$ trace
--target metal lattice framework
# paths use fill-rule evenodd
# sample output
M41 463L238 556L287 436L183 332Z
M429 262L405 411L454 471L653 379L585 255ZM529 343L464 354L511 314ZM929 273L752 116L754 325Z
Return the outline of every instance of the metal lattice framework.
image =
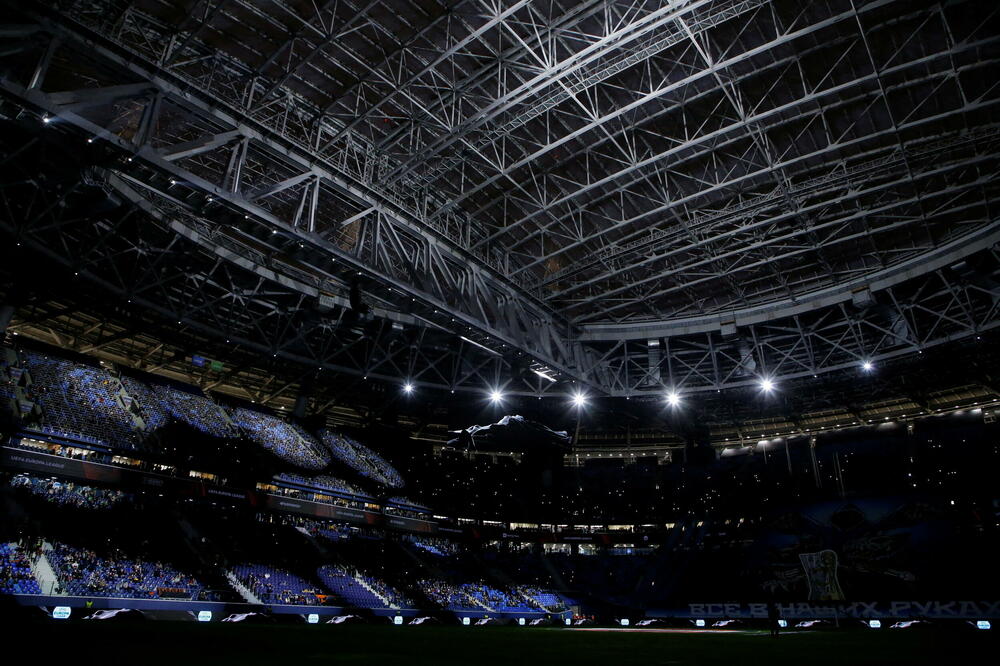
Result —
M10 22L0 33L1 88L10 119L25 113L52 118L49 129L101 144L116 155L88 172L88 179L129 202L153 223L109 241L107 219L93 220L99 243L85 273L127 295L158 293L149 303L169 316L300 362L472 391L513 381L508 390L535 394L554 390L547 379L521 380L519 353L535 369L611 395L673 390L715 390L772 377L804 376L907 353L989 329L997 324L997 201L1000 165L1000 7L986 2L693 0L641 1L300 2L291 0L79 0L35 4L9 3ZM370 334L361 338L375 356L343 353L344 338L278 333L317 308L342 319L359 284L382 329L408 332L420 362L401 363ZM3 223L18 236L69 262L87 230L10 214ZM113 245L124 255L184 252L182 277L161 259L137 274L106 275ZM271 330L255 325L252 304L287 322ZM222 317L216 309L229 300L246 311Z

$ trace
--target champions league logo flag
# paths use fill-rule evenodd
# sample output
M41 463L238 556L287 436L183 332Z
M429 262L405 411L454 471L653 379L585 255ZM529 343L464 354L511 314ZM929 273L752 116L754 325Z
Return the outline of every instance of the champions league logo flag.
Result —
M814 553L803 553L799 555L809 586L809 593L808 600L813 601L840 601L845 599L837 578L838 556L833 550L824 550Z

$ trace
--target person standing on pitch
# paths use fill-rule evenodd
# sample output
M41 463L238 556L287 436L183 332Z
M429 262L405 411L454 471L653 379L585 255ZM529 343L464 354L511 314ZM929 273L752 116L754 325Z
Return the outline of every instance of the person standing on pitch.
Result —
M779 611L773 600L768 602L767 612L768 616L768 621L771 637L778 637L780 628L779 621Z

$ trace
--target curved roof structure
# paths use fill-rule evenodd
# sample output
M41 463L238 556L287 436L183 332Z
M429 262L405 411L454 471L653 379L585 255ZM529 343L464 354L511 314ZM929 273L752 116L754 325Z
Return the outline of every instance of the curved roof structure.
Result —
M167 316L305 363L464 391L505 384L511 391L545 395L555 379L570 379L603 394L712 390L769 377L804 376L904 354L991 328L997 323L998 186L1000 17L995 3L870 0L475 1L89 0L55 12L48 3L13 3L18 25L3 37L11 47L1 87L12 119L21 111L58 120L56 129L98 142L107 157L86 171L90 180L156 222L117 240L119 253L143 246L185 255L185 292L149 301ZM342 354L352 328L369 342L364 354ZM205 312L223 301L230 310L225 326ZM153 276L139 269L134 280L168 280L165 267ZM125 282L91 268L94 279ZM341 343L322 348L333 330Z

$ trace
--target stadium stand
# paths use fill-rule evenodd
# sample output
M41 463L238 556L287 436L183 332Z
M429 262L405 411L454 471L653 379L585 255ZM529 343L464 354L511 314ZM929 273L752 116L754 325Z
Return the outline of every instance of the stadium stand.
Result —
M283 569L257 563L235 565L231 571L241 583L251 590L255 596L265 603L287 605L319 605L323 603L322 598L328 593L319 586Z
M153 384L152 389L163 409L179 422L185 423L211 436L224 438L237 436L237 432L230 419L222 408L209 398L192 390L184 390L163 384Z
M453 611L474 611L489 610L484 604L477 602L474 598L470 597L467 591L462 587L442 580L426 579L419 579L417 584L423 593L431 600L442 608Z
M322 451L315 440L303 430L297 426L261 412L241 407L231 411L233 421L244 433L248 438L287 462L305 469L318 470L325 468L330 462L330 455Z
M299 527L305 530L314 537L320 537L332 542L338 542L349 539L356 535L357 528L351 526L346 524L338 524L322 522L306 519L300 522Z
M0 542L0 593L7 594L40 594L41 592L38 582L34 578L29 554L18 543L6 543Z
M70 506L89 509L102 510L110 508L123 501L129 500L130 496L122 491L115 489L107 489L84 485L68 481L61 481L54 478L45 479L30 475L20 474L13 477L10 485L15 488L24 488L47 501L60 506Z
M464 583L459 588L470 598L478 602L483 606L498 612L529 612L536 609L528 605L524 598L515 593L510 593L481 582L479 583Z
M171 420L170 414L163 409L157 397L151 388L145 383L135 378L123 375L120 380L127 395L131 398L143 421L145 432L153 432L169 424Z
M390 607L397 608L412 607L413 603L402 594L383 582L374 577L356 570L352 571L340 566L332 565L325 565L316 572L325 587L352 606L367 608L381 608Z
M35 352L24 352L23 357L33 380L28 395L43 408L43 430L58 435L67 436L117 449L139 449L141 441L134 421L119 402L121 383L104 370Z
M456 555L460 552L458 545L445 539L430 537L418 537L411 535L405 535L403 538L409 541L418 548L437 557L446 557Z
M326 429L319 432L321 440L331 452L336 459L346 464L363 476L389 487L398 488L403 486L404 482L400 474L394 467L378 454L349 436Z
M91 549L78 547L58 542L51 542L52 548L45 554L55 571L63 591L69 594L100 597L120 597L142 599L167 598L196 598L203 587L194 578L157 561L147 561L130 557L112 547L104 556Z

